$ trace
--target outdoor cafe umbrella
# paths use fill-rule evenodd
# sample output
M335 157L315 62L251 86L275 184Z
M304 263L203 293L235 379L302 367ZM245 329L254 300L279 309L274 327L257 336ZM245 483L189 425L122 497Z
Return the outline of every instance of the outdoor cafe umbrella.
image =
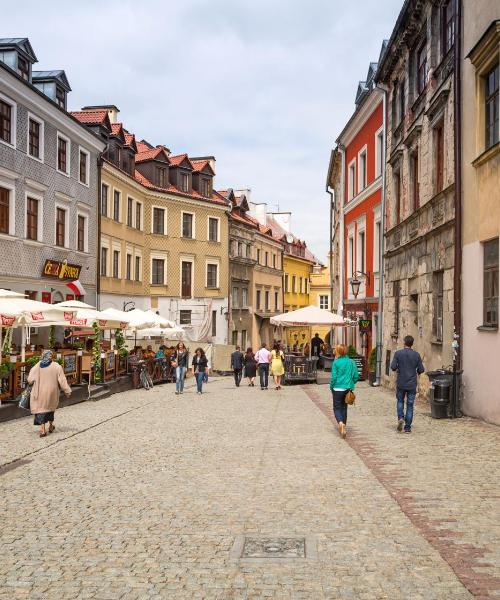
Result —
M344 318L339 315L320 308L316 306L307 306L302 308L275 316L270 319L271 324L278 326L308 326L312 337L312 326L345 326ZM310 357L311 355L311 344L310 346Z

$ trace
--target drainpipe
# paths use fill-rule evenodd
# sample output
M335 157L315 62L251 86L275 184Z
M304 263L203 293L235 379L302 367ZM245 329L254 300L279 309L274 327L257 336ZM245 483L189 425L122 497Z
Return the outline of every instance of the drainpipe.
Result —
M340 250L339 255L339 264L340 268L339 279L339 302L338 313L343 316L344 282L344 216L345 194L345 170L346 163L345 146L339 143L338 147L341 154L341 188L339 212L340 212L340 242L339 246ZM346 341L346 333L344 327L342 334L344 344Z
M101 231L101 204L102 200L101 196L102 190L102 174L101 174L103 163L102 154L99 154L97 161L97 167L98 171L97 176L97 184L98 188L97 199L97 231L96 248L97 246L96 255L96 306L97 310L100 310L100 287L101 257L100 253Z
M327 183L325 188L326 192L330 197L330 220L329 227L330 225L329 234L329 258L330 280L330 311L334 313L333 300L334 285L333 264L333 239L334 235L333 231L334 219L334 209L335 205L334 200L334 196L332 191L330 191L330 187L328 183ZM333 325L330 331L330 345L333 346Z
M381 163L382 167L381 207L381 237L379 241L379 282L378 305L378 311L376 349L377 356L376 361L376 377L375 386L381 386L382 368L383 338L383 299L384 277L384 258L385 236L386 198L386 170L385 166L386 160L386 130L387 128L386 115L387 89L378 84L377 88L383 93L383 139Z
M462 355L461 347L462 341L462 210L462 134L461 126L462 112L461 103L462 99L461 86L461 62L462 0L456 0L456 19L454 49L454 167L455 189L454 207L455 215L454 240L454 334L453 347L454 351L453 372L453 394L451 412L452 417L461 416L460 408Z

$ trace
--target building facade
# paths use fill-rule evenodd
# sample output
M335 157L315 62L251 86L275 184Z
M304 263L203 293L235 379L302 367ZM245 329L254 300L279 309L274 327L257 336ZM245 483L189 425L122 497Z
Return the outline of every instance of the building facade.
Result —
M500 4L494 0L485 0L478 11L476 3L466 0L463 2L462 43L462 189L463 224L462 233L462 332L462 365L464 370L463 409L466 414L500 424L500 405L493 366L500 351L500 335L498 331L498 311L500 210L499 195L500 183L499 74L500 50Z
M257 349L263 342L270 345L275 338L275 329L270 322L270 318L282 312L283 308L283 293L282 289L283 273L283 243L274 237L270 228L260 223L248 214L249 206L246 194L242 192L237 195L231 190L224 193L232 205L229 233L230 239L229 248L230 256L230 319L231 343L245 348L250 347Z
M318 263L313 266L313 270L310 276L310 292L309 296L310 305L316 306L322 309L331 311L332 307L331 292L331 282L330 267ZM317 327L314 333L318 333L323 340L331 345L335 343L335 339L331 338L331 327Z
M66 111L66 97L70 87L64 71L33 71L33 65L38 61L27 38L0 39L0 287L24 293L32 299L52 303L75 298L75 293L65 284L78 279L83 287L80 294L86 302L95 305L97 298L97 240L98 158L105 146L104 142L84 127Z
M436 2L416 0L406 0L378 68L375 80L388 91L386 161L386 207L383 360L384 384L394 386L394 378L389 369L391 358L407 333L413 335L416 349L421 353L426 370L431 370L452 364L454 335L454 250L455 192L454 138L454 79L455 1ZM428 378L422 376L419 380L419 393L425 393L429 386Z
M121 309L136 307L157 310L165 317L183 326L190 340L226 344L228 329L228 201L214 190L215 159L211 157L191 158L186 154L173 156L165 146L154 146L143 140L139 141L117 120L118 110L115 106L85 107L73 115L107 141L103 162L100 205L101 211L100 278L103 308L109 306Z
M356 110L337 140L341 150L344 163L342 182L343 188L342 202L343 222L342 250L343 262L342 268L343 314L354 322L362 321L363 326L357 325L346 329L346 343L355 347L359 355L364 356L366 365L369 353L376 342L380 272L380 246L382 238L382 181L384 140L383 121L383 96L373 83L378 63L370 63L366 80L359 82L356 97ZM359 287L352 283L360 281Z

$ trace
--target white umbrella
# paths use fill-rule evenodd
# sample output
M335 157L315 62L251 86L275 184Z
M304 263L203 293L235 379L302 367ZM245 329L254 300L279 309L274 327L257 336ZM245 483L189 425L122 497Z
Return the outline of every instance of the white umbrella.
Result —
M128 317L128 324L127 329L138 330L155 327L157 324L151 313L147 313L147 312L140 309L133 309L125 313ZM105 309L108 310L114 310L112 309Z
M56 304L56 306L65 307L65 308L84 309L91 309L96 310L95 307L80 301L76 300L70 300L62 302Z
M0 289L0 298L25 298L25 295L20 293L16 292L10 290Z
M335 313L333 313L315 306L308 306L297 310L275 316L270 319L271 324L279 326L318 326L322 325L329 326L341 326L345 325L344 318Z
M151 310L146 310L148 311L144 311L147 316L153 320L154 324L154 328L175 328L176 324L172 321L166 319L160 315Z
M164 337L168 339L184 339L185 331L182 327L174 325L174 327L166 328L155 328L145 329L138 332L139 339L147 337Z

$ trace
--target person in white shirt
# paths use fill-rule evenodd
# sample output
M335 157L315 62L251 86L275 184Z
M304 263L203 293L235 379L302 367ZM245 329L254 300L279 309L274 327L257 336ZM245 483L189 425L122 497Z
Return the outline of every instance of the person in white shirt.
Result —
M258 365L261 388L261 390L267 390L268 388L269 368L270 364L271 354L267 348L264 342L258 352L254 355Z

